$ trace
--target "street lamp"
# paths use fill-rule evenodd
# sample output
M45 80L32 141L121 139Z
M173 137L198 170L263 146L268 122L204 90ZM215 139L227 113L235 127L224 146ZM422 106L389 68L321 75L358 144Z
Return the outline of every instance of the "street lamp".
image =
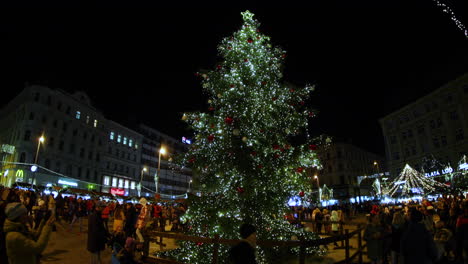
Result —
M45 139L44 135L42 134L38 139L38 141L36 153L34 163L37 168L38 157L41 144L42 143L44 143ZM34 183L35 179L35 172L36 170L33 171L33 176L31 184L31 188L33 188Z
M315 175L314 178L317 182L317 184L319 195L319 201L321 201L321 199L322 195L320 186L319 182L319 178L318 175Z
M161 148L160 147L159 152L158 165L157 174L155 176L155 183L156 189L156 193L158 193L158 183L160 171L160 167L161 155L165 155L166 154L166 150L162 145Z
M144 166L141 171L141 176L139 184L137 185L138 195L139 196L140 196L142 185L142 181L144 172L148 171L147 170L146 166L145 168Z
M377 178L378 180L381 175L380 170L380 169L379 165L377 161L374 161L374 166L376 166L377 170ZM380 196L383 197L383 192L381 186L380 189ZM379 184L380 186L380 181ZM384 184L385 186L385 183Z

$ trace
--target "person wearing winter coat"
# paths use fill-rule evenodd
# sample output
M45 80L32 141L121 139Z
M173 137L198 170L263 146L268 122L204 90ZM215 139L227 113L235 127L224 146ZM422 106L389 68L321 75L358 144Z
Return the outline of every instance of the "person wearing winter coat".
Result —
M383 243L384 229L381 223L380 218L378 214L375 215L371 214L370 219L370 223L366 227L363 238L367 243L368 252L368 256L372 263L380 263L383 258Z
M334 236L337 236L339 233L339 223L332 223L331 225L331 229ZM335 222L340 221L338 213L336 210L333 210L331 214L330 220L331 222ZM337 242L335 240L334 242L334 246L338 246Z
M135 226L136 230L136 234L140 243L145 241L142 233L146 226L150 217L149 210L149 206L147 205L147 201L145 198L141 198L139 202L142 206L139 214L137 222Z
M100 255L101 251L105 249L105 246L107 241L108 233L104 226L103 221L101 215L102 210L106 207L105 203L99 201L96 205L94 212L88 217L88 230L87 249L91 254L91 264L101 264L101 260Z
M5 240L6 242L6 248L9 264L34 264L38 263L38 256L43 252L47 245L49 238L55 219L52 215L47 221L48 222L42 221L38 230L34 232L29 231L27 226L28 220L27 209L22 203L9 203L5 209L6 218L3 229L6 234Z
M135 208L132 203L128 203L124 206L126 206L125 211L125 219L124 230L126 234L127 237L133 237L134 233L135 233L135 229L134 225L135 225L136 212Z
M118 204L116 207L114 214L113 230L114 232L118 230L118 229L123 230L123 225L125 220L125 216L123 208L123 205Z
M400 249L403 260L403 264L412 264L416 263L425 264L430 264L434 263L437 259L438 255L436 246L433 238L430 232L426 229L425 224L420 222L423 220L423 216L421 212L413 208L410 213L410 221L408 226L406 230L402 235L400 245Z
M257 264L255 251L256 245L256 229L253 225L249 224L242 224L240 228L240 234L242 238L242 241L232 247L229 251L229 260L234 264Z
M400 252L400 242L402 234L404 231L406 222L403 213L399 211L398 211L394 213L392 221L391 230L391 241L390 248L391 254L392 264L401 264L402 260Z

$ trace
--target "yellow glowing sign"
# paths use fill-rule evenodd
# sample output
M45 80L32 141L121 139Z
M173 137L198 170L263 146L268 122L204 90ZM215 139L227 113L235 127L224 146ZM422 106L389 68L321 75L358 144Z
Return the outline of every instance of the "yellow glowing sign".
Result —
M23 178L24 174L24 171L22 170L17 170L15 175L17 179L18 178Z

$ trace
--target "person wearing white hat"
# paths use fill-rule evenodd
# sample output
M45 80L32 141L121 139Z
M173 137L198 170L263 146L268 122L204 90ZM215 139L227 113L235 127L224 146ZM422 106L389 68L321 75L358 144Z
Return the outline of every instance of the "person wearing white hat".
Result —
M144 238L141 232L144 228L145 228L150 216L147 204L147 200L145 198L141 198L139 202L142 206L136 225L136 234L138 238L139 242L144 242Z
M3 230L5 233L6 248L9 264L34 264L38 262L37 256L44 250L47 245L52 228L55 221L55 217L50 217L47 222L43 221L41 222L40 226L36 232L29 231L27 225L28 221L27 208L21 203L16 202L14 203L9 203L5 209L5 214L7 218L4 223Z

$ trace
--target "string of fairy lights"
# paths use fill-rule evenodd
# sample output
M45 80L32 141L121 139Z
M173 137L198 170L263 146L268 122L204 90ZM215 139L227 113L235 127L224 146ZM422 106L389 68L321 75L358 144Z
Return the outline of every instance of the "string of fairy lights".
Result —
M467 39L468 37L468 31L464 24L457 18L454 12L449 6L442 2L438 0L433 0L434 3L439 7L441 7L443 12L449 15L451 19L456 25L464 34Z

